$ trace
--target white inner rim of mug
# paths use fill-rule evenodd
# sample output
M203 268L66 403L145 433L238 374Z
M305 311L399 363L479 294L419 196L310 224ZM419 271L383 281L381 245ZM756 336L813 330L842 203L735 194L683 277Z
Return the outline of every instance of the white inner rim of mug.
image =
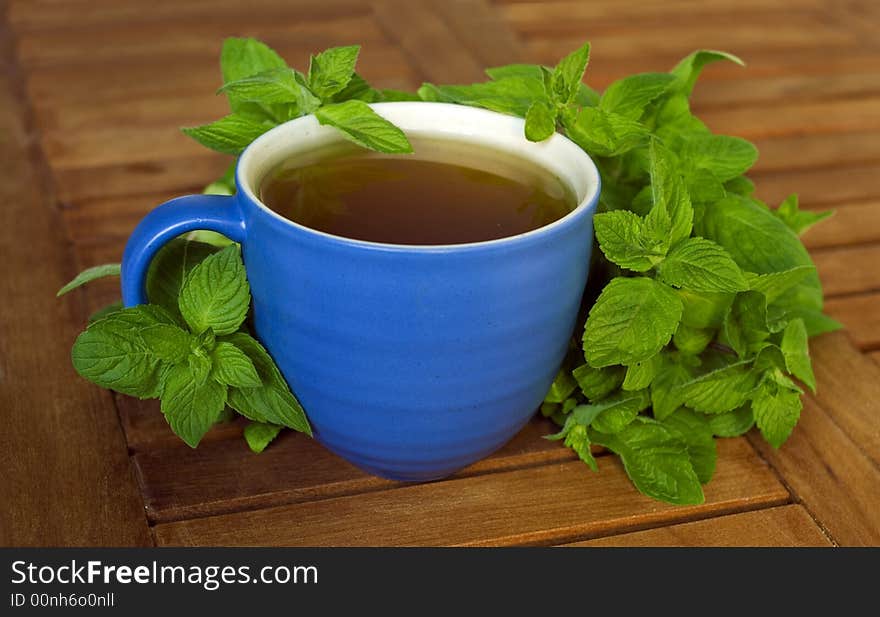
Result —
M376 112L399 127L413 139L447 140L477 145L512 153L543 168L558 177L575 194L578 205L569 213L552 223L524 233L480 242L443 245L408 245L365 241L319 231L288 219L264 205L257 195L257 183L284 161L346 140L334 127L320 125L313 115L296 119L274 128L257 138L241 155L236 171L237 185L257 205L278 220L311 233L355 245L412 251L427 250L455 250L508 242L547 233L592 205L600 185L598 170L590 157L579 147L559 133L540 143L530 142L524 137L524 121L519 118L477 108L443 103L412 102L394 102L371 104Z

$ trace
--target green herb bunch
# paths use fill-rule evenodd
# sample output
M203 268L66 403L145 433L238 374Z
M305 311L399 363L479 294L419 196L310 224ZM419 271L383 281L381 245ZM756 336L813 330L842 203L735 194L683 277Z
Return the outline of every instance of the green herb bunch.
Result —
M102 387L140 398L161 398L161 409L172 430L191 447L196 447L206 432L224 417L228 407L251 420L244 433L250 448L259 452L285 427L312 434L304 411L264 347L246 331L244 324L250 305L250 291L237 244L223 248L176 238L160 252L149 272L147 287L151 303L127 308L112 306L96 314L75 342L72 351L72 363L80 375ZM59 294L74 287L68 285Z
M368 102L408 100L437 101L482 107L525 118L525 137L537 142L561 131L592 156L600 170L603 186L594 226L599 250L594 250L583 328L573 334L571 349L540 410L562 427L551 439L560 439L594 470L599 469L590 447L600 445L618 454L637 489L652 497L676 504L700 503L716 464L715 437L737 437L756 425L769 444L780 447L794 428L802 408L800 383L815 390L807 339L840 326L822 313L823 296L816 270L798 235L831 213L801 212L794 194L773 210L753 196L754 184L744 175L756 161L757 149L745 139L714 134L690 111L689 97L704 65L721 60L743 64L737 57L719 51L696 51L667 73L637 74L614 82L600 95L582 82L591 49L587 43L552 67L520 63L487 69L488 81L467 85L423 85L416 94L371 88L355 71L358 46L334 48L312 57L307 75L288 67L274 51L254 39L228 39L221 55L224 86L233 113L213 123L182 130L209 148L237 156L256 137L279 123L311 113L355 143L381 152L404 153L412 150L402 131L372 112ZM222 401L263 426L309 429L300 408L286 415L238 402L254 374L243 367L227 378L216 345L228 343L253 363L262 389L270 382L289 393L274 365L256 341L237 330L245 313L218 329L210 320L190 321L183 303L187 284L203 265L187 255L186 246L211 254L204 259L240 264L234 247L216 253L208 245L183 240L165 256L176 271L191 269L179 289L178 312L159 313L152 304L116 312L92 324L82 337L99 339L98 326L114 337L122 319L136 320L143 343L143 375L152 370L151 388L118 381L109 355L95 343L91 365L73 357L79 373L101 385L139 396L160 396L171 427L193 445L222 411ZM171 411L184 374L211 391L210 414L191 410L179 417L198 418L190 434ZM233 193L232 168L206 192ZM119 270L112 264L79 276L73 285ZM216 279L215 291L232 290L230 279ZM150 274L157 283L165 277L161 262ZM181 343L170 349L171 328ZM235 289L247 284L241 269Z

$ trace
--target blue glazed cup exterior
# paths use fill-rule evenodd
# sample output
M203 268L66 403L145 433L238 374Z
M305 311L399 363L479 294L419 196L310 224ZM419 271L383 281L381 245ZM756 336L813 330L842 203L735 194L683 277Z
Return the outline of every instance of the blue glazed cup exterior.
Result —
M253 298L253 324L257 336L267 348L307 412L318 440L327 448L368 472L397 480L422 481L444 477L498 449L521 429L539 406L565 356L587 278L592 242L592 220L599 192L599 177L594 164L582 150L559 134L540 144L525 140L522 120L481 109L434 103L375 103L374 109L413 137L452 140L511 151L546 168L570 186L580 203L574 211L554 223L528 233L487 242L440 246L391 245L349 239L315 231L290 221L266 208L257 198L259 182L279 162L311 153L342 138L310 116L287 122L257 139L240 158L236 175L237 193L234 197L197 195L175 199L153 210L135 229L125 250L122 269L123 300L129 306L146 302L145 273L155 252L171 238L197 228L217 231L240 243Z

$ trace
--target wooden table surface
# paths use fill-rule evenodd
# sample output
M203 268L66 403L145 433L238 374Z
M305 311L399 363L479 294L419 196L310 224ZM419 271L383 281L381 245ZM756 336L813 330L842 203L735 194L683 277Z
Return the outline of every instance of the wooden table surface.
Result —
M215 0L23 0L7 2L0 32L0 174L0 408L3 429L0 438L0 545L411 545L880 545L880 5L866 1L794 0L489 1ZM306 67L309 53L336 44L363 43L360 71L377 86L414 89L424 80L459 83L480 80L482 67L517 61L552 63L587 38L594 46L586 81L599 89L623 74L667 69L696 47L724 49L744 57L749 67L711 66L695 92L695 109L714 130L753 139L762 153L753 174L760 197L773 204L795 191L808 209L836 208L837 215L805 236L826 288L828 311L848 327L811 343L820 393L807 398L801 422L784 448L775 452L754 435L720 442L718 470L701 506L673 507L641 496L632 488L615 456L599 457L600 474L593 474L565 448L540 438L550 427L536 420L502 451L445 481L407 486L365 475L301 435L286 434L259 457L247 451L238 422L215 428L195 451L173 437L156 404L113 395L78 378L69 362L69 347L91 311L119 297L116 282L100 283L56 301L53 293L82 267L119 260L128 233L148 210L172 196L197 191L226 167L228 158L207 151L181 134L177 127L211 121L224 113L225 101L212 93L219 84L218 54L224 36L255 35L275 47L293 66Z

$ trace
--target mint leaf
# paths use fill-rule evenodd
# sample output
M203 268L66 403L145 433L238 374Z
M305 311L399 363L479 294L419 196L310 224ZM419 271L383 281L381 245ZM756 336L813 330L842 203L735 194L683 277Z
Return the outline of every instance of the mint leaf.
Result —
M224 42L221 54L221 69L224 83L232 82L256 75L270 70L286 68L286 63L280 56L265 44L252 38L227 38ZM236 97L234 93L227 92L227 97L232 111L253 118L276 122L287 118L277 118L273 107L242 100Z
M751 405L756 423L764 438L775 448L780 447L787 439L799 418L802 407L802 402L798 391L793 389L776 379L764 379L751 399ZM780 375L780 379L786 379Z
M539 80L543 80L543 69L539 64L514 64L487 68L484 72L493 80L498 80L510 77L524 77Z
M683 305L682 323L689 327L701 329L718 327L722 324L723 320L734 300L736 294L730 293L698 292L679 288L676 292Z
M641 390L649 387L663 363L662 357L659 353L650 358L636 363L627 367L626 375L622 385L623 390L630 391Z
M736 352L740 358L750 357L756 353L762 344L770 335L767 323L767 316L766 301L763 295L754 291L749 291L737 295L729 311L725 317L723 325L723 332L727 342Z
M345 137L360 146L381 152L390 153L407 153L412 152L412 147L405 135L400 129L380 116L368 106L365 102L357 100L352 100L344 102L326 105L317 110L315 114L321 124L333 126L342 132Z
M372 88L364 78L355 72L352 76L345 88L336 93L331 97L330 102L342 102L346 100L355 99L369 103L381 101L417 101L421 99L415 94L391 89L387 89L380 91Z
M567 418L564 427L560 432L553 435L546 436L546 439L553 440L564 439L564 445L570 448L577 453L580 460L587 464L594 471L598 471L598 466L596 461L591 452L591 444L589 439L587 427L589 421L582 423L578 421L577 417L573 414ZM580 409L576 407L576 412Z
M673 248L659 266L658 271L659 277L668 284L702 292L735 292L748 289L748 284L740 269L725 249L712 241L694 236L683 241Z
M169 367L163 377L161 400L161 409L173 431L191 447L195 448L205 434L220 417L226 402L226 386L206 378L211 364L193 357L191 361Z
M638 120L648 105L664 93L675 80L675 76L665 73L644 73L626 77L613 82L602 95L598 104L601 109L614 113L632 120Z
M650 389L654 418L662 421L682 405L684 399L678 387L695 379L691 368L682 358L666 357L651 384Z
M691 200L692 204L711 204L725 196L726 192L724 185L715 175L712 171L702 168L691 168L685 170L683 175L686 188Z
M743 270L760 274L785 271L798 266L814 266L803 245L795 234L781 221L768 210L749 199L734 195L728 196L705 210L697 228L697 234L712 240L724 247ZM813 272L787 293L793 294L792 304L799 308L822 310L821 286L817 275Z
M243 433L246 441L250 449L256 453L261 453L277 436L283 427L273 424L258 422L250 422L245 428Z
M212 369L211 377L222 384L242 388L252 388L261 386L261 380L252 361L246 354L231 343L221 341L216 344L215 348L211 351Z
M673 335L673 343L678 350L686 354L696 355L701 353L713 339L715 335L715 331L709 328L705 329L692 328L681 322Z
M543 402L556 403L561 403L567 399L574 391L577 387L577 383L564 365L557 374Z
M308 81L309 89L322 99L326 99L344 89L352 78L360 49L358 45L331 48L311 57L308 75Z
M250 143L273 126L264 122L257 121L251 117L233 113L210 124L194 127L185 127L181 129L185 134L191 137L207 148L223 153L237 155L241 153Z
M634 392L621 392L589 407L594 407L588 412L596 414L592 421L591 426L602 433L613 434L620 432L634 420L638 414L650 405L650 397L647 389Z
M616 435L607 435L594 431L589 432L592 441L611 450L619 455L630 478L638 490L651 497L670 503L683 505L703 503L704 498L700 481L690 461L687 446L676 434L658 422L645 418L639 418Z
M647 271L662 261L668 247L665 239L653 237L642 218L631 212L623 210L610 211L594 215L594 227L596 236L602 251L609 260L624 268L639 272Z
M121 265L117 263L111 263L91 267L84 270L78 274L69 282L59 289L56 294L56 298L62 296L70 291L97 279L109 276L119 276L121 269Z
M662 227L668 217L668 228L663 230L670 246L677 244L691 235L694 215L693 208L680 171L680 165L675 155L655 139L650 142L648 159L653 206L648 216L654 229Z
M755 146L747 140L729 136L708 134L692 137L686 140L680 154L681 159L692 167L708 170L721 182L726 182L740 176L753 166L758 156L758 152Z
M583 107L578 111L566 110L561 117L563 125L569 138L591 155L605 157L618 156L635 148L645 141L649 133L647 128L640 123L621 115L594 107Z
M147 346L140 333L142 329L162 323L173 323L173 319L162 311L142 305L121 310L90 324L86 330L78 336L73 346L71 356L74 368L83 377L102 387L140 398L153 398L158 396L160 360Z
M586 43L562 59L553 70L550 80L550 94L557 103L564 105L572 102L575 98L589 60L590 52L590 44Z
M714 435L721 437L737 437L747 432L754 424L754 416L750 405L746 404L739 408L729 412L709 416L709 425Z
M755 377L748 367L748 362L738 362L728 366L715 370L683 384L676 388L676 393L684 405L697 411L708 413L724 413L740 407L749 397L755 386Z
M220 62L224 83L235 81L272 69L287 67L285 61L270 47L254 38L242 38L230 37L225 40L222 48Z
M617 364L629 365L650 358L668 343L681 317L682 309L681 301L671 289L649 278L622 278L618 277L608 283L591 309L586 324L583 340L584 353L589 364L597 368Z
M805 325L802 319L795 319L788 324L784 331L781 343L781 348L788 371L803 382L814 392L816 391L816 383L809 356L808 337Z
M725 191L741 195L747 197L752 195L755 190L755 184L748 178L744 176L739 176L724 183L724 187Z
M189 272L180 290L179 303L180 312L194 333L200 333L211 328L216 335L228 334L238 329L247 314L250 302L250 293L244 267L239 254L238 245L232 245L207 257Z
M778 272L771 272L764 274L745 273L750 289L763 293L766 299L770 304L783 294L811 276L817 274L814 265L802 265Z
M382 89L379 93L378 100L389 102L422 101L419 95L404 91L393 89ZM349 98L359 98L368 102L373 102L364 97L342 97L343 92L336 96L342 100L346 100Z
M542 79L528 76L512 76L488 82L465 85L436 86L432 84L423 84L418 91L423 100L455 103L485 108L502 113L525 117L532 104L539 100L545 100L547 96Z
M88 321L89 324L96 322L124 309L124 304L120 301L116 301L97 310L89 316Z
M146 283L147 295L151 303L160 305L174 315L182 319L178 305L180 290L187 275L193 268L210 255L217 252L217 247L205 243L192 241L181 238L175 238L161 248L152 262L148 271Z
M727 52L712 50L700 50L694 52L683 59L673 68L671 72L678 80L676 90L686 95L690 95L693 89L695 83L705 65L715 61L726 60L733 62L744 67L744 62L736 56Z
M799 311L797 317L803 320L807 329L808 337L817 336L821 334L838 330L843 328L843 324L823 314L819 311L811 310L808 309Z
M256 369L261 383L261 387L241 388L231 387L229 391L228 404L237 411L249 419L260 422L268 422L285 426L312 436L312 432L303 409L295 397L272 359L259 342L245 333L237 332L223 338L223 342L231 343L246 354Z
M140 334L147 348L159 359L171 363L179 363L185 361L190 354L193 341L193 337L187 332L175 325L163 324L157 324L140 329Z
M261 103L266 105L279 104L288 104L292 105L285 120L291 118L310 113L319 107L321 103L311 92L297 81L295 71L286 67L269 70L241 79L225 83L218 92L226 93L240 101Z
M694 412L685 408L680 408L663 421L663 425L680 438L686 445L689 458L695 472L701 483L706 483L710 481L714 473L717 459L717 449L710 424L709 417Z
M792 194L786 198L773 213L788 226L791 230L800 235L817 223L833 215L834 211L813 212L809 211L803 211L799 209L797 194Z
M533 103L529 108L525 117L525 136L531 141L539 142L548 138L556 131L556 110L549 105L546 101L538 100Z
M223 175L218 179L204 187L203 194L234 195L236 191L235 182L235 172L237 160L229 165ZM207 230L197 230L188 234L188 240L194 240L203 241L213 246L225 246L232 242L227 238L218 233ZM207 234L211 239L210 241L201 239ZM193 236L200 236L198 239ZM219 244L216 240L220 240ZM167 247L167 243L163 249Z
M595 402L602 399L622 385L626 370L620 366L611 366L604 368L593 368L588 363L573 369L572 374L584 395L591 401Z

